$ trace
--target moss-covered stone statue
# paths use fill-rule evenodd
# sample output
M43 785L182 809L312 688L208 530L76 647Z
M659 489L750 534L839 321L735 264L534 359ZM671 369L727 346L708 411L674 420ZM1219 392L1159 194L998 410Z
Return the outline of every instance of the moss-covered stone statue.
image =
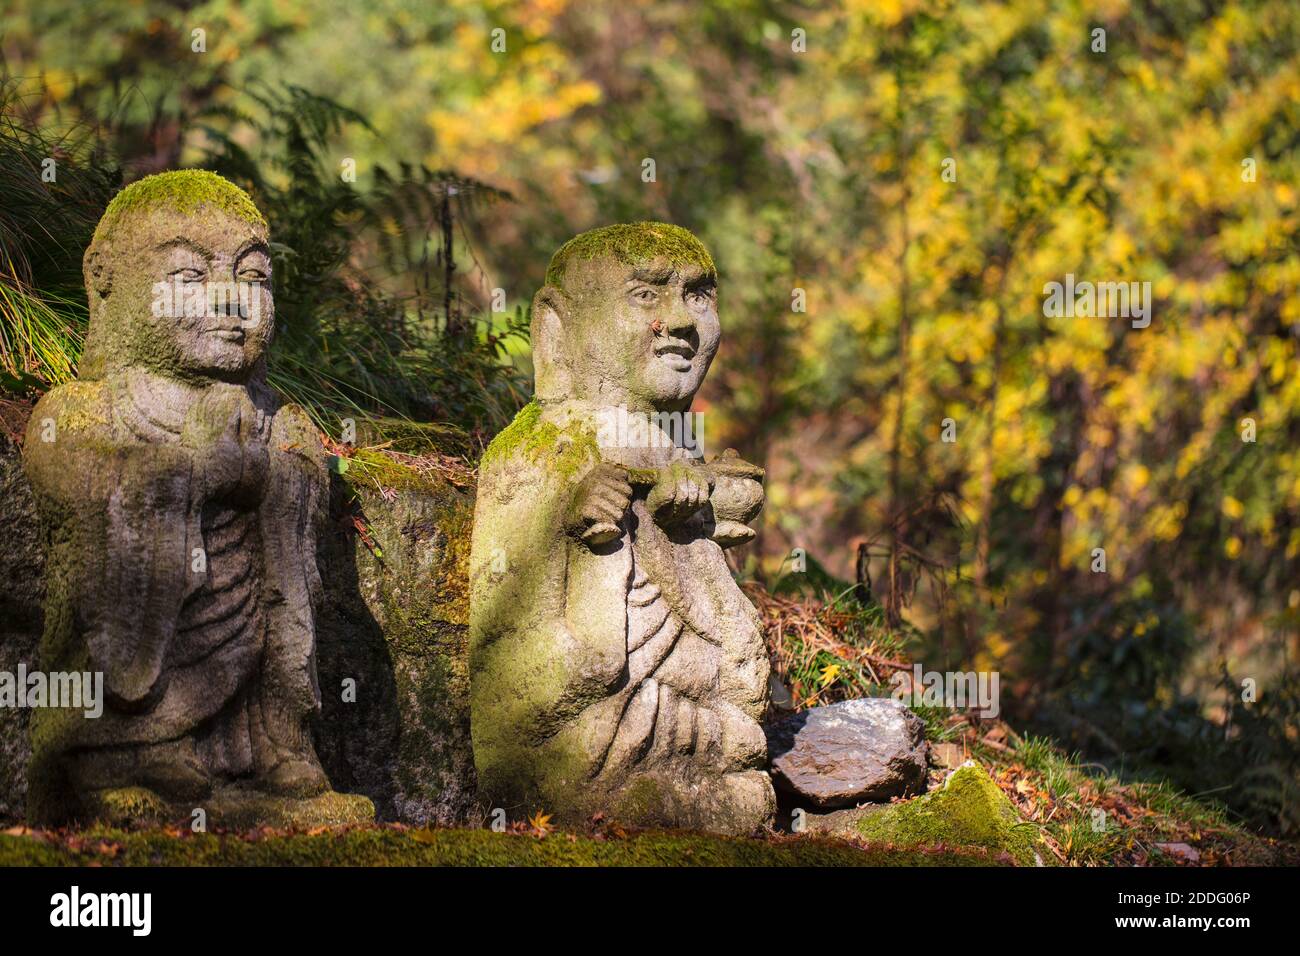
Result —
M769 668L757 613L730 575L722 549L751 536L746 526L762 505L762 470L730 454L705 464L680 426L717 350L720 336L714 263L702 244L685 229L656 222L609 226L578 236L558 250L533 305L532 336L536 399L490 444L481 467L471 555L471 731L482 795L512 814L541 810L575 821L600 811L626 822L694 827L730 833L751 833L772 821L775 804L759 720L766 705Z
M314 606L320 587L315 561L316 526L327 477L319 444L308 419L296 406L278 407L266 383L265 354L274 326L267 224L245 192L213 173L186 171L147 177L124 189L108 206L83 261L91 322L78 380L53 389L36 405L24 447L24 460L48 537L48 596L40 662L44 671L101 673L105 700L102 716L89 717L79 708L46 708L33 713L29 811L36 821L184 816L229 825L342 822L373 817L368 799L331 793L311 744L307 719L320 704L314 662Z

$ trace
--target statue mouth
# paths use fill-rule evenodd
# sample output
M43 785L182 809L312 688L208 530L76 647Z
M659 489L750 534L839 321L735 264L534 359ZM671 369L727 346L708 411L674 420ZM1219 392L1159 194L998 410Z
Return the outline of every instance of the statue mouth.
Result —
M245 337L243 329L216 329L210 330L210 334L229 342L236 343L242 343Z
M671 368L676 371L682 372L690 370L692 366L691 360L695 354L695 350L685 343L675 342L670 342L655 346L655 353Z

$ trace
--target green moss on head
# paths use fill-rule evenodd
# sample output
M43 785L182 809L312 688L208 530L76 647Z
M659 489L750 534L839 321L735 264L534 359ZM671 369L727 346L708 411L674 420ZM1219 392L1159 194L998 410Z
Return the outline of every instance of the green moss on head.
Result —
M148 176L129 185L115 196L109 204L95 231L92 246L104 241L125 217L162 207L176 210L184 214L194 213L201 205L207 205L227 213L264 230L268 229L267 223L247 193L218 174L204 170L179 170Z
M629 224L614 224L585 232L568 241L553 256L546 274L547 283L561 289L568 263L611 256L626 264L640 264L660 257L677 266L696 265L711 275L716 275L716 267L707 249L691 232L679 226L658 222L640 222Z

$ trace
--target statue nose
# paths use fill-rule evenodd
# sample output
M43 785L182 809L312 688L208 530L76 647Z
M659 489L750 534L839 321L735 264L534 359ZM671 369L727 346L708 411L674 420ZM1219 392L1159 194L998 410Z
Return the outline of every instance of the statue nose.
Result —
M673 332L686 333L694 330L696 323L695 318L682 300L678 299L669 314L667 325L668 330Z

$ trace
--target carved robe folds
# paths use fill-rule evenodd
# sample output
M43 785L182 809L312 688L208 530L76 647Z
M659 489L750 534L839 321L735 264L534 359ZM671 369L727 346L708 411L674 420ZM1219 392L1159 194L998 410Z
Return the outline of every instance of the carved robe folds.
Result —
M103 672L108 704L100 719L86 719L74 711L50 710L34 713L33 812L40 820L97 813L96 792L141 786L168 800L201 801L216 786L241 779L266 781L283 765L304 762L308 777L318 774L304 722L317 705L312 604L320 588L314 557L315 529L326 478L311 426L295 407L273 415L238 386L223 386L243 434L217 449L188 446L183 403L194 396L130 371L101 382L76 382L50 392L37 407L26 444L26 465L50 538L50 579L42 663L47 671L82 669ZM287 790L320 791L324 778L287 784ZM42 441L40 422L53 420L55 441Z

